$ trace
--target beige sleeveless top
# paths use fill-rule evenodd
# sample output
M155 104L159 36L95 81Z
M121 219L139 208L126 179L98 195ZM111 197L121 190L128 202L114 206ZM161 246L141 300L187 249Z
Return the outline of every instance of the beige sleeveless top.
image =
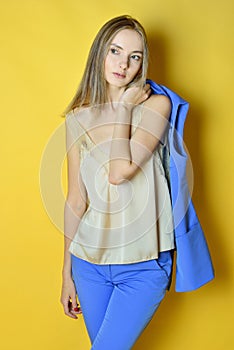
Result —
M69 248L69 252L78 257L96 264L116 264L133 263L158 258L158 252L174 249L174 236L172 210L167 175L162 164L162 158L166 151L168 156L168 145L166 135L163 143L159 144L152 155L130 180L118 185L112 185L108 180L110 143L95 144L79 121L79 115L72 111L66 116L68 124L76 138L80 155L80 174L86 189L88 206L80 222ZM133 109L131 133L133 135L141 118L141 108Z

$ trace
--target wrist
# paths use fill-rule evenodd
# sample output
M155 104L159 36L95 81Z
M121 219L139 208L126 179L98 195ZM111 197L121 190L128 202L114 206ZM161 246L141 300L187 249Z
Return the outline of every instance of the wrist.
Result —
M69 273L70 272L64 273L63 271L62 276L63 281L71 281L72 280L72 276L71 272Z
M117 104L117 108L127 110L125 111L129 111L131 112L134 107L134 104L124 100L120 100Z
M127 124L131 123L132 111L134 105L123 101L124 102L118 102L115 106L115 115L116 115L115 119L117 123L127 123Z
M72 273L71 268L72 267L65 267L67 266L63 267L62 272L62 277L66 279L67 278L71 278Z

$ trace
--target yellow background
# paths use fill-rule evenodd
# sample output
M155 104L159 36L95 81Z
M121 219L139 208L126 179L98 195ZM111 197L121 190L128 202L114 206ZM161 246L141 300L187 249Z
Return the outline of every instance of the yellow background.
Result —
M46 350L89 349L89 341L81 315L77 321L64 316L60 301L61 273L63 253L63 236L59 229L52 223L43 206L39 181L42 155L53 134L63 123L60 115L76 91L91 43L102 24L112 17L127 13L139 19L148 33L151 51L151 78L168 86L190 102L190 109L185 128L185 140L193 161L195 180L193 198L196 209L207 237L216 271L216 280L193 293L174 293L173 288L133 349L192 349L233 350L233 244L234 238L233 215L233 85L234 39L233 20L234 5L232 0L213 1L209 0L147 0L90 1L66 0L2 0L0 4L1 82L1 262L1 348L5 350ZM62 131L58 139L63 143ZM58 153L63 149L63 145L58 146Z

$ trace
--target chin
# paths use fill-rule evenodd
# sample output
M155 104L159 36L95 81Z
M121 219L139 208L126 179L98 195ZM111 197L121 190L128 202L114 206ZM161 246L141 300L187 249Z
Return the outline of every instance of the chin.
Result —
M126 88L128 85L128 83L124 82L118 82L109 80L108 82L107 80L107 84L110 86L118 88Z

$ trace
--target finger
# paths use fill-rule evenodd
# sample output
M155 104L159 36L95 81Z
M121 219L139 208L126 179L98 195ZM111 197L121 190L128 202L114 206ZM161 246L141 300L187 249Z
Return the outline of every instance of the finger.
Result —
M148 93L151 91L151 88L149 84L146 84L144 88L144 90L147 94Z
M71 294L71 304L72 302L71 306L72 308L76 308L77 307L76 292L75 292Z
M76 293L74 293L73 295L72 293L71 300L71 308L70 312L77 314L78 314L82 313L81 309L77 302L76 297Z
M149 91L145 91L142 95L139 100L139 103L141 103L147 100L149 97L151 93L151 90L147 90Z
M71 307L71 303L69 299L67 300L62 301L63 306L65 315L66 315L74 319L77 319L77 316L76 316L70 311Z
M70 312L74 312L74 314L82 314L82 311L80 306L79 305Z
M152 91L150 87L147 92L148 96L152 93Z
M148 83L144 85L144 88L149 89L151 87L149 83Z

